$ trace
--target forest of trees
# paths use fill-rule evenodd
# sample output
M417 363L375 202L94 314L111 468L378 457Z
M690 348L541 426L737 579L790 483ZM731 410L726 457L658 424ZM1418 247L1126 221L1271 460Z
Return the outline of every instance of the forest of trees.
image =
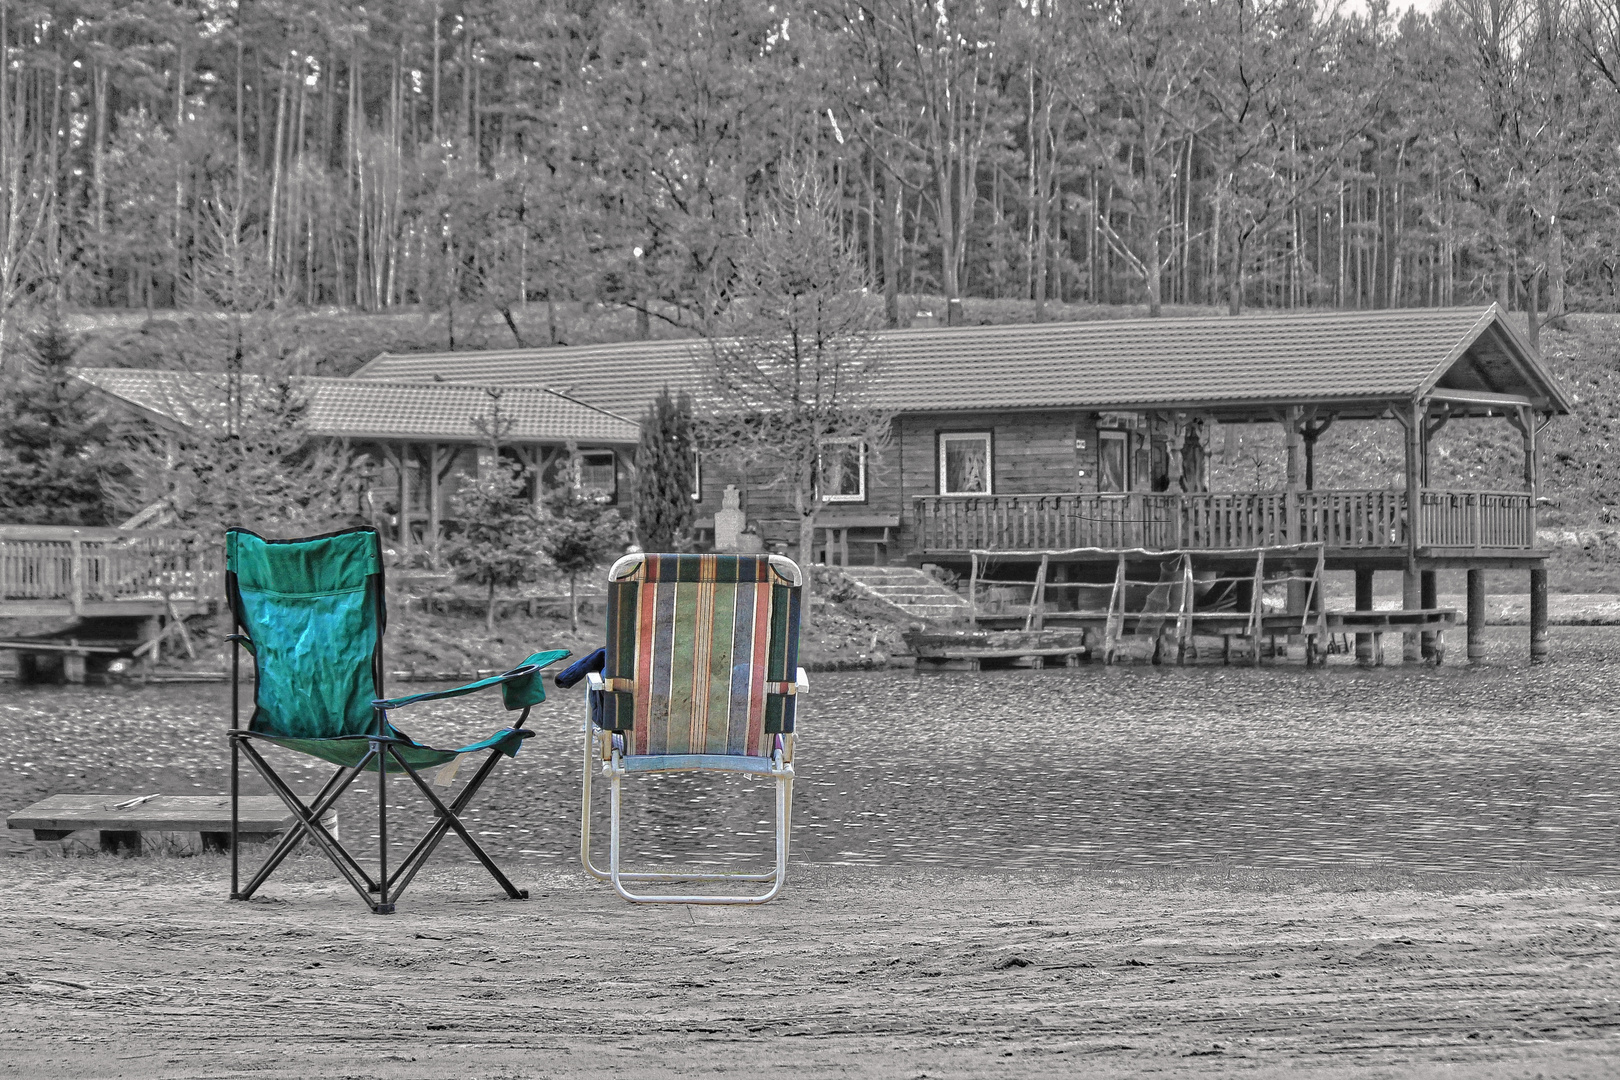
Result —
M244 311L329 306L375 312L410 306L447 313L453 346L459 310L499 314L524 345L514 311L568 300L620 305L692 332L715 326L736 292L736 252L783 162L813 161L838 195L841 225L898 319L897 293L1034 299L1137 304L1365 308L1501 301L1520 311L1613 310L1620 255L1620 0L1445 0L1433 14L1334 14L1310 0L385 0L363 4L292 0L9 0L0 4L0 331L38 305Z

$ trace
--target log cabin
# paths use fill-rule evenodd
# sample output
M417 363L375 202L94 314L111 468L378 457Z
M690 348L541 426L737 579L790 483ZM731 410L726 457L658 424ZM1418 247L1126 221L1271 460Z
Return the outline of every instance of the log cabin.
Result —
M1468 570L1470 654L1483 623L1484 570L1528 570L1532 603L1531 656L1545 656L1546 551L1537 548L1538 435L1554 417L1570 412L1570 399L1501 309L1417 309L918 329L879 332L871 343L879 358L864 403L893 415L887 447L829 446L817 523L816 561L928 563L966 575L984 558L1056 582L1102 579L1131 552L1202 552L1214 566L1228 553L1313 544L1325 570L1355 571L1357 610L1371 610L1374 572L1400 571L1407 609L1433 610L1437 570ZM353 381L545 388L617 417L640 418L662 389L703 391L708 351L703 343L686 340L447 354L381 354L358 370ZM1452 422L1491 423L1511 432L1521 450L1515 474L1476 489L1435 483L1435 439ZM1318 486L1318 443L1334 424L1381 426L1396 435L1401 463L1395 482L1330 488ZM699 521L712 526L727 487L736 489L745 518L767 544L792 545L798 528L785 496L750 477L704 461L697 493ZM1239 430L1270 426L1281 433L1284 458L1278 473L1241 486L1212 468Z

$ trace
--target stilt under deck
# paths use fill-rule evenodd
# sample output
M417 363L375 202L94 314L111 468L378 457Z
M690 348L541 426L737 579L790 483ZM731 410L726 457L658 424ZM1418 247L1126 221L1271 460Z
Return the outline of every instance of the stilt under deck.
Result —
M1547 658L1545 551L1535 549L1534 498L1527 492L1421 491L1416 535L1408 530L1407 493L1397 490L1254 493L1154 493L921 497L917 499L917 560L944 565L967 578L976 601L988 587L1029 585L1012 609L975 611L979 626L1002 629L1067 627L1123 636L1144 625L1172 622L1179 657L1194 636L1239 637L1250 643L1275 636L1303 647L1307 658L1325 656L1330 641L1353 634L1357 659L1364 663L1383 662L1382 636L1401 634L1403 661L1442 660L1446 633L1461 613L1437 607L1436 572L1454 568L1468 571L1467 658L1482 663L1486 569L1527 570L1530 576L1532 661ZM1132 614L1122 598L1103 606L1100 597L1119 578L1115 590L1165 585L1164 574L1186 574L1173 610ZM1220 596L1224 609L1205 609L1212 590L1200 584L1224 575L1267 580L1241 591L1253 610L1231 610L1231 595ZM1356 576L1356 604L1351 610L1329 611L1323 601L1322 573L1351 570ZM1372 575L1379 571L1403 574L1403 606L1396 612L1373 610ZM1257 591L1280 587L1288 593L1281 610L1255 602ZM1163 570L1172 560L1185 560L1181 571Z

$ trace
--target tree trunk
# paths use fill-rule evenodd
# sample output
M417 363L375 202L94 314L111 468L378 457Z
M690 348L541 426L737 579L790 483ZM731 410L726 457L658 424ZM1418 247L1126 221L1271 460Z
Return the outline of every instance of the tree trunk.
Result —
M899 293L903 228L902 185L891 169L885 169L884 188L887 207L883 232L883 288L886 325L890 328L900 328Z
M808 630L812 621L812 608L811 601L814 577L813 556L814 537L818 507L813 502L812 472L811 476L801 476L801 482L795 494L795 508L798 512L799 526L798 560L803 580L801 600L801 633Z
M493 633L494 628L496 604L496 584L492 578L488 584L485 625L486 632Z
M578 623L577 572L571 572L569 582L570 620L571 631L578 633Z
M1241 314L1243 301L1243 257L1244 241L1240 233L1235 231L1231 246L1231 255L1229 291L1229 315L1235 317Z

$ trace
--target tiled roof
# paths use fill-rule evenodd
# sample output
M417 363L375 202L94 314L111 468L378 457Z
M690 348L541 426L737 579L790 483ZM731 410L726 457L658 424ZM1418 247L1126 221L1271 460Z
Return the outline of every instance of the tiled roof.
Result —
M354 438L407 438L473 442L482 438L473 420L489 413L491 398L484 386L436 382L362 381L327 377L294 377L295 386L309 397L307 424L312 434ZM629 444L636 442L639 430L633 421L540 387L508 386L499 388L501 412L513 422L506 438L514 442ZM225 374L127 369L79 369L78 376L108 394L158 417L185 426L220 422L224 415L226 387ZM260 385L251 375L246 380L250 393Z
M1494 305L1486 308L1423 309L1057 323L885 331L875 336L879 371L870 389L872 405L903 411L1062 407L1266 406L1334 401L1373 403L1413 399L1439 383L1488 392L1520 394L1564 412L1569 401ZM701 390L704 341L688 340L448 354L381 354L355 373L361 379L425 379L552 387L625 416L639 417L663 386Z

